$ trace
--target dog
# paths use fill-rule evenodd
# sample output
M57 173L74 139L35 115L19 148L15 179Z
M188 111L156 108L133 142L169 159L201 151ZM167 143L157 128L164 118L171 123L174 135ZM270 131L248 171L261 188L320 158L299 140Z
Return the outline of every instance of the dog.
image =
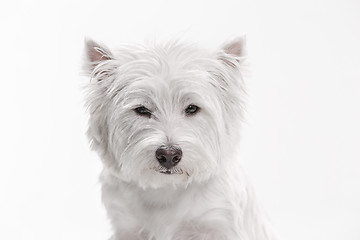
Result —
M89 39L85 40L85 62L84 67L91 80L87 87L86 106L89 112L89 126L87 134L91 144L91 148L98 153L103 163L103 170L101 175L102 199L112 225L113 233L111 240L264 240L275 239L264 214L260 211L251 186L244 173L237 158L241 122L243 117L245 92L242 71L245 59L244 38L240 37L228 41L216 50L210 51L176 40L164 42L155 42L145 45L126 45L114 51L110 51L106 46Z

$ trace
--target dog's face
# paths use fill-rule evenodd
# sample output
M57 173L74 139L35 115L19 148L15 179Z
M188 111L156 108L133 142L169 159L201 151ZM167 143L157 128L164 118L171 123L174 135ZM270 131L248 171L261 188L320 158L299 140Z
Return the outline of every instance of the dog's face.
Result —
M92 78L89 88L88 104L90 115L88 134L94 148L99 152L107 169L116 176L125 181L134 182L143 187L185 186L193 181L198 182L206 181L216 173L217 169L222 167L233 151L242 110L241 101L242 87L238 70L242 47L242 39L237 39L215 53L208 53L175 43L153 48L137 47L130 47L120 50L114 54L102 46L92 41L87 41L86 47L87 59L87 66Z

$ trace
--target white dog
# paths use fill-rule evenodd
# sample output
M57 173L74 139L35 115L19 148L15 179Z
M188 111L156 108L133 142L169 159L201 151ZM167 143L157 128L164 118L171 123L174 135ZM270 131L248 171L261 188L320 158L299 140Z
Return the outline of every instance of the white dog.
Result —
M91 77L91 81L88 87L87 103L90 114L88 135L93 149L97 151L103 161L104 167L101 179L103 200L113 227L112 240L251 240L273 239L263 215L258 209L253 193L239 165L236 152L243 109L244 90L240 69L244 59L243 38L238 38L223 45L222 49L212 52L197 49L191 45L180 44L176 41L148 46L126 46L114 52L91 40L86 40L86 69Z

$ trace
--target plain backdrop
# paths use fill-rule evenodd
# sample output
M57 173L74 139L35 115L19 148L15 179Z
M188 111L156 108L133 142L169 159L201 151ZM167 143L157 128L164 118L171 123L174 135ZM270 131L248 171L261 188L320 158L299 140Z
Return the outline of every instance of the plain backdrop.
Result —
M172 1L158 0L108 1L74 0L52 1L23 1L13 0L0 3L0 206L0 240L85 240L106 239L110 236L110 227L102 205L98 180L102 165L96 154L90 151L85 135L87 118L83 105L83 86L89 80L80 76L84 37L88 36L113 47L129 42L141 43L146 39L157 39L179 37L205 48L216 48L230 37L243 35L247 38L248 66L246 81L248 94L246 119L242 130L241 159L254 184L258 195L282 240L360 240L360 13L360 2L356 0L305 0L299 1L273 0Z

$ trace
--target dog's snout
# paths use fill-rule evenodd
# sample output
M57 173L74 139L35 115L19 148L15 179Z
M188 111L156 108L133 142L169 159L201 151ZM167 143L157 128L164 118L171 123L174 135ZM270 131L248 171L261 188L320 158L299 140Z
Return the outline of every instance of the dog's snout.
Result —
M172 146L161 146L156 150L155 154L157 159L162 166L168 169L170 169L175 166L179 163L182 157L182 152L181 148L176 147Z

